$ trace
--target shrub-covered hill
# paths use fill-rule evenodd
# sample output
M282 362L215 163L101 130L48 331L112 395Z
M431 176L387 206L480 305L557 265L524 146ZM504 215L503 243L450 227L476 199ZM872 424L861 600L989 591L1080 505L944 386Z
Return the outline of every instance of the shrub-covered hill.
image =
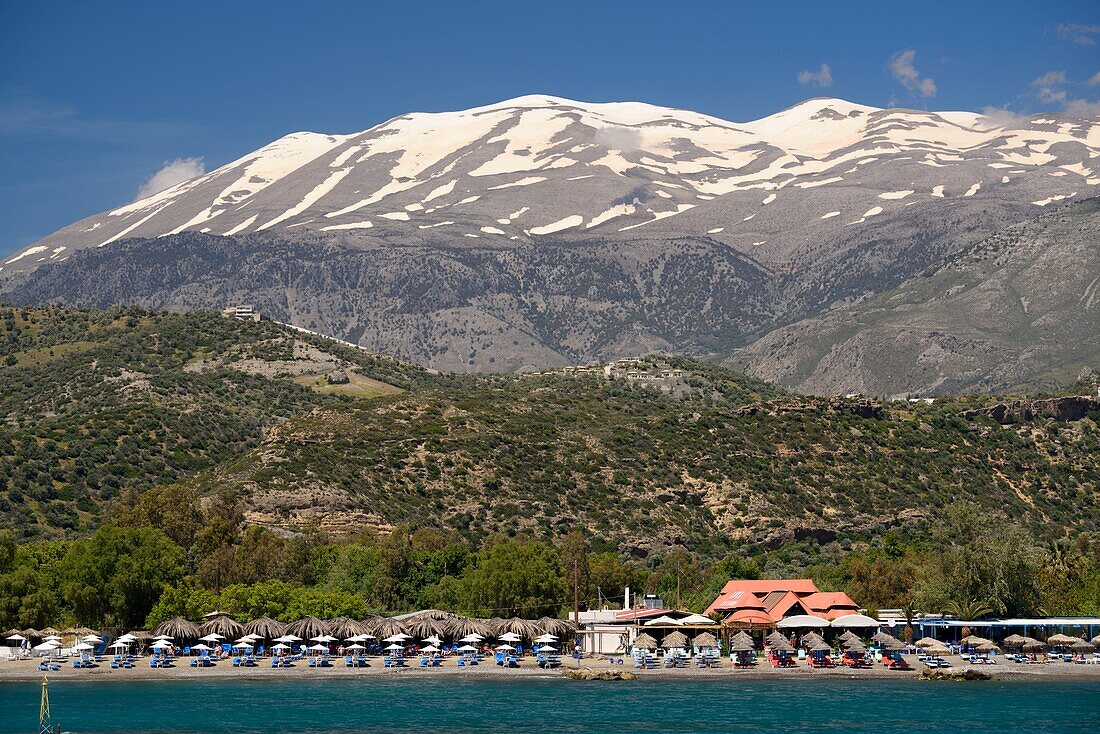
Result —
M11 527L24 537L65 528L81 529L98 525L104 505L125 490L140 491L161 483L174 481L238 456L261 441L271 426L301 412L349 401L347 397L308 387L313 373L340 368L354 376L348 387L395 393L437 380L422 370L267 322L238 321L207 313L171 314L125 309L86 311L50 307L38 309L0 307L0 512L0 527Z
M683 545L708 555L736 542L783 543L801 538L854 539L897 525L922 532L951 501L974 499L994 517L1015 517L1046 537L1060 537L1065 529L1097 530L1100 519L1094 511L1100 479L1100 433L1095 416L1069 423L1042 419L1006 428L985 417L963 418L964 402L883 408L866 402L776 397L746 405L733 401L678 400L647 390L598 379L540 378L434 388L367 403L325 406L281 425L244 457L202 474L193 486L201 493L231 487L245 500L250 521L264 525L349 531L404 523L457 530L473 540L498 533L555 537L582 526L594 536L640 556L662 546Z

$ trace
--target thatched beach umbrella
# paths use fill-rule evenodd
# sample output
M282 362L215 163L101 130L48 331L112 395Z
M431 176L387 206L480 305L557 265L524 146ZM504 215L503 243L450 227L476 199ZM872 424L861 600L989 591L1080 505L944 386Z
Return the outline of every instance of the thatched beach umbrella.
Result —
M933 647L945 647L944 643L932 637L925 637L918 640L914 643L916 647L921 649Z
M711 648L718 647L718 642L715 636L709 632L702 632L692 639L692 646L696 648Z
M1039 652L1043 650L1047 647L1046 643L1035 638L1027 637L1025 642L1021 644L1021 649L1025 652L1031 652L1029 653Z
M790 653L794 653L795 649L787 640L780 637L779 639L773 641L769 639L769 648L773 651Z
M342 641L359 635L368 631L366 627L361 623L356 620L343 616L328 621L329 627L329 634Z
M817 632L810 632L805 634L800 638L800 642L804 645L810 648L825 642L823 637L821 637Z
M525 639L533 639L541 634L542 630L536 622L516 617L503 620L497 625L496 635L499 636L510 632L516 634Z
M686 648L688 640L686 636L682 632L676 631L665 636L662 642L663 649L680 648Z
M372 631L375 636L380 639L385 639L400 634L409 634L403 622L394 618L382 618L377 623Z
M286 624L266 616L262 617L252 620L245 625L245 633L251 635L256 635L266 640L273 640L286 634Z
M1071 645L1070 648L1074 653L1088 653L1092 652L1096 649L1096 645L1082 639L1082 640Z
M1056 634L1047 638L1046 642L1053 647L1066 647L1079 642L1083 642L1082 638L1069 636L1062 634Z
M328 623L311 615L304 618L291 623L285 628L285 634L296 636L304 640L311 640L314 638L330 634L330 629Z
M854 640L849 640L841 641L841 645L842 649L848 652L855 652L862 653L866 652L866 647L860 640L856 639Z
M951 651L946 645L937 641L937 644L931 645L927 645L922 648L923 652L928 655L936 655L938 656L949 655Z
M755 651L755 646L751 640L735 639L731 639L729 647L730 652L739 653L746 653Z
M438 636L445 635L449 632L450 624L449 620L425 616L410 618L404 620L404 626L408 634L416 638L421 639L429 637L434 635Z
M494 631L487 620L467 617L456 617L448 621L447 633L453 640L459 640L470 635L477 635L483 638L489 637L493 635Z
M183 618L179 617L175 617L162 623L155 628L154 632L154 636L161 636L166 635L176 641L191 640L197 640L202 633L199 625Z
M1098 634L1089 641L1093 644L1100 646L1100 634Z
M842 642L847 641L860 641L859 636L850 630L848 630L843 633L839 635L837 639Z
M637 636L632 645L634 648L646 650L655 650L658 646L656 641L653 637L646 633L642 633Z
M573 638L576 634L576 628L572 621L564 620L548 617L541 617L536 623L543 633L554 635L560 639Z
M65 636L83 637L94 633L96 631L86 627L69 627L60 633Z
M1002 642L1007 648L1020 648L1028 639L1027 637L1017 634L1013 634L1004 638Z
M230 617L223 615L219 615L209 619L200 626L200 635L218 634L227 639L233 640L241 638L245 633L244 627L235 620Z

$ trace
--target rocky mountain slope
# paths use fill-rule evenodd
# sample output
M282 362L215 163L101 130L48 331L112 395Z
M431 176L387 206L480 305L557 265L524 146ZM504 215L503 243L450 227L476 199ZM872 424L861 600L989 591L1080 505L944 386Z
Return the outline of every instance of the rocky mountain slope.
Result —
M4 525L26 537L93 528L110 516L120 496L182 483L207 500L226 493L241 500L246 521L285 532L317 527L337 534L402 525L453 529L476 541L497 534L555 537L583 525L591 536L640 556L675 545L718 556L735 541L780 544L809 537L845 541L895 526L919 532L961 493L988 508L1006 510L1044 535L1052 529L1096 530L1096 518L1078 509L1093 500L1100 477L1100 431L1093 402L1067 413L1017 405L1005 411L988 399L886 405L860 400L801 398L718 365L672 357L680 389L668 393L625 378L553 375L523 376L439 375L267 322L242 322L206 313L175 315L134 310L82 311L53 308L2 311L0 387L0 506ZM335 369L352 378L346 383L328 380Z
M1084 196L1100 179L1094 160L1100 151L1100 126L1093 120L1038 115L1003 124L972 113L879 109L835 99L814 99L754 122L734 123L696 113L636 103L593 104L533 95L461 112L405 115L354 135L293 134L196 179L65 228L9 259L0 268L0 298L21 304L54 300L86 305L138 303L159 308L216 308L245 299L277 318L437 368L469 371L524 369L663 349L700 354L725 354L776 327L892 286L1005 227L1025 221L1051 205Z
M1082 370L1100 366L1100 198L1094 198L1042 215L1033 221L1010 228L967 249L889 291L779 329L735 353L727 362L754 375L802 391L830 394L857 392L876 395L1040 391L1071 383Z

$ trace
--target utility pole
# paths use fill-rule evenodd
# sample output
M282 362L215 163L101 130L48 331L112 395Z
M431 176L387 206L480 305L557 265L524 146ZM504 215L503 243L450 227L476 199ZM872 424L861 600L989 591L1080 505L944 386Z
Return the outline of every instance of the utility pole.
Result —
M678 610L682 608L681 601L681 562L679 558L677 560L677 574L676 578L677 582L676 589L676 609Z
M578 559L574 558L573 581L573 618L575 630L575 656L577 669L580 663L580 639L581 632L579 622L579 564Z

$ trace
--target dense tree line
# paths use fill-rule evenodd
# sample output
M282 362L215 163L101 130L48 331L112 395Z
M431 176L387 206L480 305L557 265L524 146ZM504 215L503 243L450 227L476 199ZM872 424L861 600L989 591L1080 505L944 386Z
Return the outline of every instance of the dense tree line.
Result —
M388 533L331 538L315 531L286 536L244 523L239 507L227 496L203 506L179 485L131 498L112 521L85 539L17 544L9 530L0 536L0 628L77 624L137 628L179 615L192 618L218 607L244 620L264 615L289 621L306 615L363 617L433 607L478 616L539 616L569 613L575 582L582 608L621 604L623 587L661 595L667 604L702 610L729 578L754 578L773 570L782 575L809 574L824 590L844 590L872 611L886 607L958 614L962 619L991 615L1100 614L1100 542L1084 538L1042 547L1017 525L991 521L977 506L963 502L948 509L948 520L933 536L917 541L889 533L817 565L794 567L781 559L787 549L742 548L715 561L676 548L640 561L622 556L606 544L574 531L555 541L494 536L475 549L458 533L402 526Z

